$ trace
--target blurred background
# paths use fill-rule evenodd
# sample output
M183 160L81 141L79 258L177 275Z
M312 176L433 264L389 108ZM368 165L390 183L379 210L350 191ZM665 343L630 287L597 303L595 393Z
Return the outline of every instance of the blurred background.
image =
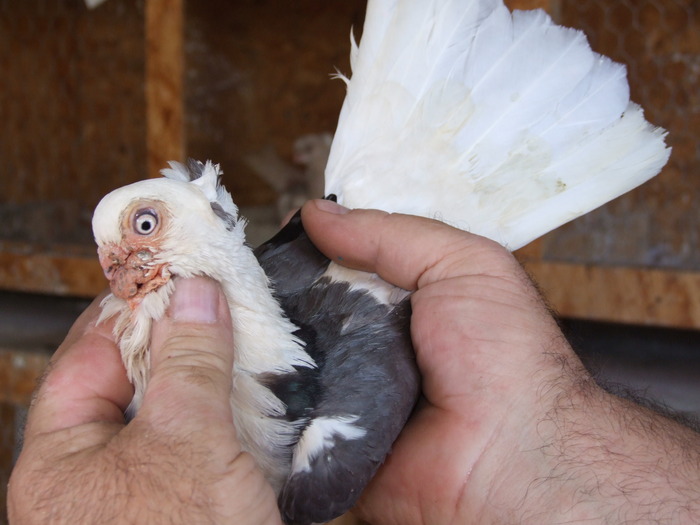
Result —
M168 160L211 159L223 165L225 184L250 222L249 238L254 245L270 237L287 208L315 195L344 94L345 84L329 77L338 70L349 75L349 31L360 37L366 1L180 0L0 0L0 487L0 524L5 520L5 484L20 445L21 428L32 391L49 358L77 315L106 284L95 254L90 225L92 210L103 195L124 184L156 175ZM673 156L660 176L637 190L525 247L517 254L561 318L570 341L603 381L623 384L688 414L700 414L700 212L700 11L699 0L506 0L511 8L545 8L558 23L585 30L593 49L627 65L633 100L645 107L647 120L668 130Z

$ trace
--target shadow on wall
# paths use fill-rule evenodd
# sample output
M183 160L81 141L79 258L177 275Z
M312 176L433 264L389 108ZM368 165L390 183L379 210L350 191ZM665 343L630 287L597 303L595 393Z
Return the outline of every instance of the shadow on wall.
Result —
M578 354L600 383L611 386L614 392L616 385L630 390L641 397L663 404L684 415L700 419L700 331L671 329L567 320L562 323L567 337Z

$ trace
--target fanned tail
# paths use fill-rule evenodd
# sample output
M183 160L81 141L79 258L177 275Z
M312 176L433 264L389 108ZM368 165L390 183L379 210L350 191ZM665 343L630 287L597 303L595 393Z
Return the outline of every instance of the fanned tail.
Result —
M352 73L326 171L326 194L334 193L346 207L367 207L440 218L460 228L490 237L514 250L547 232L627 192L657 174L667 161L671 151L664 145L665 131L646 122L641 108L630 101L625 67L591 51L583 32L555 25L543 10L510 12L500 0L370 0L360 47L353 44L351 57Z

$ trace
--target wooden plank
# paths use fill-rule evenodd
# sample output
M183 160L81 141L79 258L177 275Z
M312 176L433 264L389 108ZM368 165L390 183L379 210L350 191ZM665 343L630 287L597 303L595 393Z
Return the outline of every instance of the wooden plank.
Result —
M624 267L607 267L591 265L574 265L536 261L525 261L524 266L538 284L549 302L560 316L611 322L631 323L681 328L700 328L700 273Z
M700 328L700 273L625 267L609 267L545 262L525 256L528 251L518 253L525 267L536 280L552 306L561 316L615 322L634 323L683 328ZM63 256L39 253L29 254L0 253L0 288L29 292L93 297L102 291L107 284L95 257Z
M19 252L7 250L4 245L0 251L0 289L24 292L87 297L93 297L106 288L107 282L99 265L96 254L90 255L67 255L36 251L28 252Z
M148 177L159 177L159 170L166 166L167 160L184 160L185 150L183 85L184 61L184 0L147 0L145 13L146 67L146 81L147 159Z

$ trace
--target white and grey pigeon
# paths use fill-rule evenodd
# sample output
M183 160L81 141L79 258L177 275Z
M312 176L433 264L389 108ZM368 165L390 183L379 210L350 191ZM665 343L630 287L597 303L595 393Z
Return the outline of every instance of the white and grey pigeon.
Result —
M591 51L582 32L556 26L543 11L511 12L499 0L370 0L360 48L352 40L352 79L346 78L347 92L326 171L326 194L335 193L342 204L436 217L516 249L548 231L607 202L657 174L669 158L664 131L645 122L641 108L630 102L625 68ZM135 394L128 415L138 410L149 376L149 342L152 321L164 315L176 276L206 275L222 283L231 310L235 335L234 389L230 395L234 421L244 448L252 454L278 494L280 510L287 523L326 522L350 508L388 453L420 393L409 335L409 293L386 284L375 275L347 270L326 259L308 240L298 215L271 240L255 250L246 245L243 220L228 193L219 184L220 169L216 164L192 162L187 166L172 162L164 178L142 181L111 192L99 203L92 221L99 257L113 292L103 302L102 320L117 316L115 332Z

